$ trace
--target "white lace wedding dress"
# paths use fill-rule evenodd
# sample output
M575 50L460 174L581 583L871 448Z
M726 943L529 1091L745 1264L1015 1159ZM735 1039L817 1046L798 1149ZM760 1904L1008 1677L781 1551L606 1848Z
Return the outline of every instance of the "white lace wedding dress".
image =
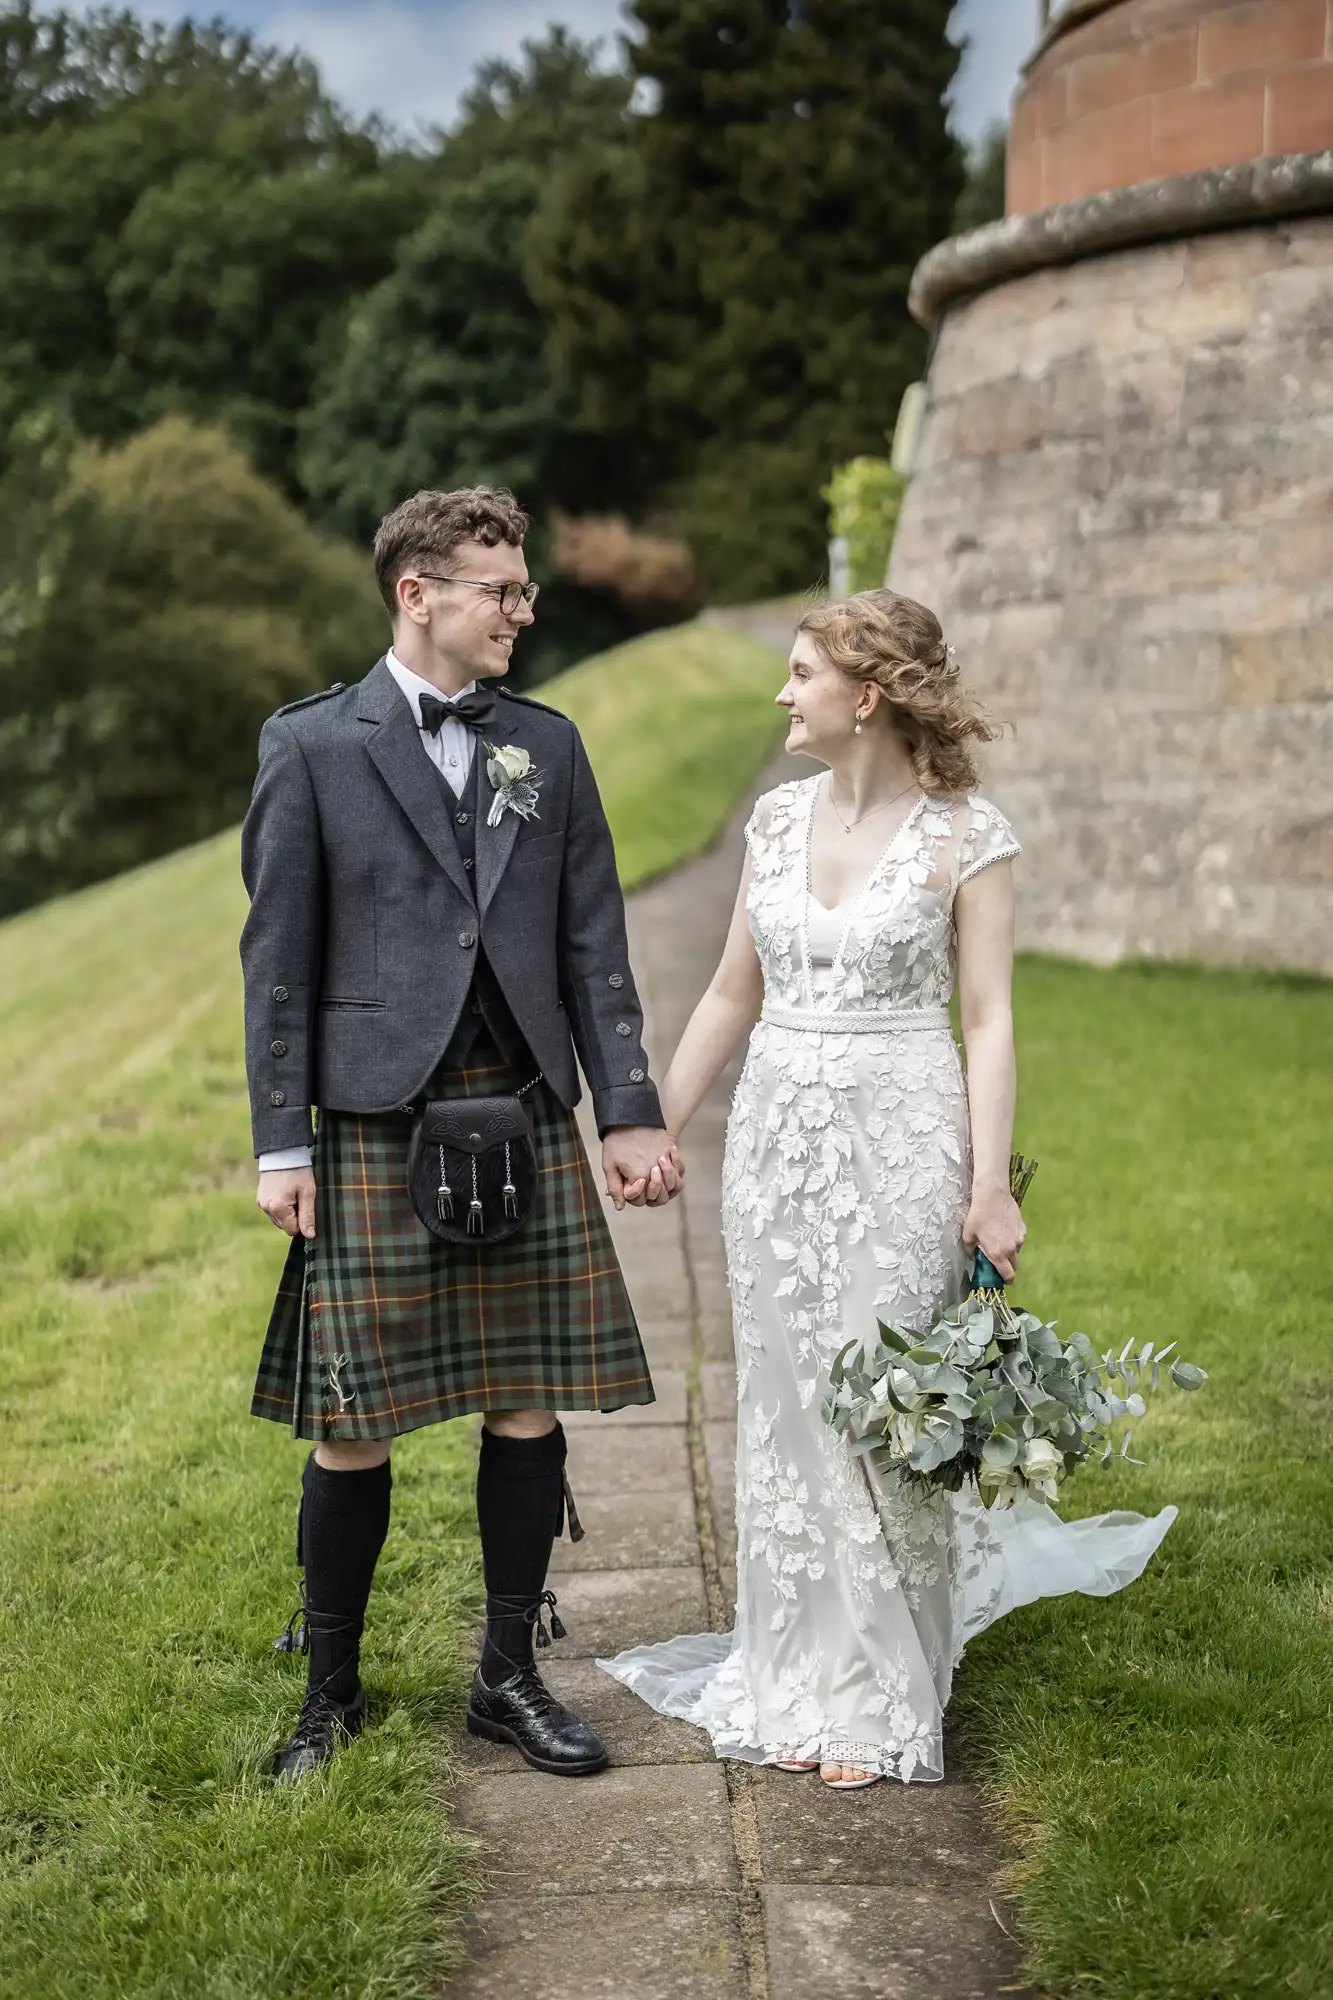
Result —
M1116 1513L1070 1524L1032 1500L993 1516L972 1495L917 1497L856 1460L819 1414L830 1362L850 1338L874 1336L877 1318L922 1331L967 1285L961 1236L970 1176L967 1099L947 1009L955 977L954 891L976 871L1020 852L1004 817L983 798L922 798L897 831L861 893L832 913L810 894L810 827L821 776L783 785L759 800L746 831L752 863L749 915L766 993L727 1127L723 1211L738 1367L738 1610L732 1635L703 1633L629 1651L601 1665L658 1710L707 1728L718 1755L765 1763L780 1758L840 1760L906 1780L942 1777L942 1716L965 1641L1018 1604L1075 1590L1108 1595L1138 1577L1175 1516Z

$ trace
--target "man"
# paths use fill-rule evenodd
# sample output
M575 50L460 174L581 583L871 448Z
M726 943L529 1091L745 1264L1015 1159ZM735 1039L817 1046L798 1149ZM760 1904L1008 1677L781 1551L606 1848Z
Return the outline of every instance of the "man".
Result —
M393 626L393 647L363 681L287 706L263 726L258 777L243 834L243 874L252 904L243 935L247 1053L261 1208L293 1238L260 1365L252 1409L315 1443L304 1473L298 1532L309 1670L301 1721L275 1761L280 1780L316 1770L366 1719L358 1655L372 1578L389 1523L392 1437L467 1412L484 1412L477 1493L488 1618L467 1720L473 1732L512 1742L537 1769L571 1776L602 1768L607 1752L593 1731L554 1700L534 1669L533 1638L545 1639L546 1571L567 1498L559 1408L611 1408L654 1400L635 1320L571 1111L580 1094L574 1051L593 1094L607 1190L616 1206L667 1202L683 1178L647 1069L611 838L577 730L559 712L498 687L537 598L522 551L529 520L506 491L482 488L414 494L382 521L374 542L375 571ZM525 1097L536 1133L538 1208L517 1235L488 1247L462 1247L428 1232L409 1202L405 1168L413 1110L427 1099L511 1093L541 1077ZM490 751L527 751L534 790L519 813L503 795L504 766Z

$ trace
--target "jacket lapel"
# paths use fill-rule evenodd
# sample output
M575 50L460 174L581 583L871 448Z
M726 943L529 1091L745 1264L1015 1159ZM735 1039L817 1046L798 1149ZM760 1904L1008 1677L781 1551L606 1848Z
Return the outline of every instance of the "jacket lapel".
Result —
M445 789L424 750L415 716L383 659L359 686L358 718L370 727L366 738L368 754L401 807L439 865L469 902L474 900L451 823ZM478 850L478 873L482 863Z
M513 852L521 824L520 816L512 810L503 810L496 825L487 824L495 793L486 771L486 745L478 739L475 770L477 782L476 871L478 909L483 916L494 895ZM503 702L495 717L493 739L496 743L515 744L531 751L533 746L525 740L526 718L520 705Z

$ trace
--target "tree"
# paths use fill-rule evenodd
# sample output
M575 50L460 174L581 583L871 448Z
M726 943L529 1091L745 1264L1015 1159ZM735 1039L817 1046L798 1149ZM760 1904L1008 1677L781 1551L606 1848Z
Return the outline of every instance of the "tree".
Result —
M40 17L26 4L0 14L0 424L28 408L59 403L85 435L115 440L175 406L228 421L273 476L288 479L295 417L348 302L390 268L395 238L413 215L425 164L385 150L374 128L354 129L322 92L313 66L219 26L144 27L130 13Z
M631 629L608 601L558 584L546 561L552 510L604 512L622 499L625 482L615 456L552 361L547 325L530 289L527 272L530 230L554 170L587 146L605 143L624 126L628 79L599 71L595 51L555 27L544 41L524 44L522 68L498 62L482 66L458 127L441 142L438 189L425 219L399 246L393 271L356 304L303 424L298 470L319 518L340 534L365 541L385 511L414 489L488 482L510 486L539 519L529 558L544 587L541 617L520 662L530 678Z
M952 227L953 233L958 235L1004 217L1006 205L1006 174L1007 128L1001 123L996 123L969 149L966 179L955 208Z
M284 497L256 475L226 436L173 417L111 451L82 444L57 419L38 415L22 426L0 486L0 912L12 910L149 859L240 818L252 785L258 727L273 708L338 678L358 678L384 642L384 613L364 556L321 541Z
M640 468L651 455L713 591L746 597L810 583L823 564L821 489L834 465L877 446L923 356L922 337L906 311L907 284L918 257L945 233L962 178L959 148L947 130L943 98L959 57L946 35L950 0L904 0L891 11L870 0L634 0L642 37L630 45L631 68L653 108L633 124L631 161L609 155L578 161L559 178L534 245L539 292L586 411L638 444Z

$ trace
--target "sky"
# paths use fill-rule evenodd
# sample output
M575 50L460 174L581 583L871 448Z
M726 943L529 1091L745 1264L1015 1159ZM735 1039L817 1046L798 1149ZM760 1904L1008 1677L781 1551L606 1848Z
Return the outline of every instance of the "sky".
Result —
M197 0L195 5L176 5L170 0L140 0L136 11L161 19L222 17L236 26L251 29L267 42L301 46L318 61L328 89L357 115L378 111L406 132L448 123L475 64L487 56L516 54L521 40L540 35L551 21L560 21L583 40L603 37L609 45L622 25L620 0L304 0ZM1037 0L958 0L951 25L956 39L966 36L972 45L953 88L954 126L965 140L975 139L993 120L1005 118L1020 64L1036 41Z

